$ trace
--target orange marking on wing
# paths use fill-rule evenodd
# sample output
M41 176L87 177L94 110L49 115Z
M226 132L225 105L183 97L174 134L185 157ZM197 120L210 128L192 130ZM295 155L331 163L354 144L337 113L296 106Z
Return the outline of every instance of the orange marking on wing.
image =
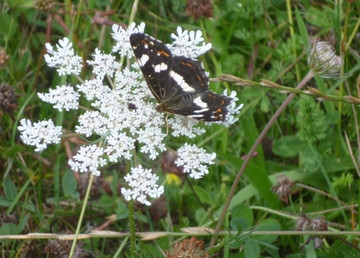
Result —
M214 112L217 113L218 113L222 111L222 110L223 109L219 108Z
M212 98L216 99L218 97L215 95L213 95L210 93L207 95Z
M192 67L192 65L190 63L182 62L183 65L188 65L186 66Z
M162 50L157 52L157 53L161 55L164 55L168 57L171 56L169 54Z
M150 45L149 44L147 41L143 40L141 40L142 43L146 45Z

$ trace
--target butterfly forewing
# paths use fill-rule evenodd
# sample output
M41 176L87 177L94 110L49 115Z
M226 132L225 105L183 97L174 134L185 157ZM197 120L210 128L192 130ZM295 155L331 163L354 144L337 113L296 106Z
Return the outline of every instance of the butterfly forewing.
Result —
M166 93L166 89L163 85L169 85L169 72L172 66L172 55L169 49L161 42L145 34L139 33L135 33L130 36L130 41L136 58L142 71L146 81L155 98L156 98L160 103Z

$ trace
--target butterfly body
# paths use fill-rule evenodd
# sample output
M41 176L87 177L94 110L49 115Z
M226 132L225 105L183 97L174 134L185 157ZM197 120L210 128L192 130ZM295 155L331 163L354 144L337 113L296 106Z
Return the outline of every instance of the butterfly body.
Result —
M171 113L209 122L218 121L225 121L227 112L227 107L230 103L232 99L226 96L217 94L209 90L208 80L201 62L193 59L182 56L173 56L171 52L164 43L142 33L135 33L130 36L130 41L136 58L149 88L156 99L159 103L156 108L159 112Z

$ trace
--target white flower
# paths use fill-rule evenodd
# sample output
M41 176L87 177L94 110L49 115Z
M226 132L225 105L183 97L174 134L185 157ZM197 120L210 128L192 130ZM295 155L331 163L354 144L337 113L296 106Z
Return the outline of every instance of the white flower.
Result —
M75 92L74 88L71 86L63 85L61 86L57 86L56 89L51 89L50 88L49 93L38 93L39 98L43 101L54 105L54 108L59 109L57 110L62 111L64 108L67 112L71 109L78 109L78 101L80 96L79 93Z
M123 188L122 187L121 191L124 196L125 200L130 201L130 200L139 201L139 202L149 206L151 203L147 199L147 197L155 198L159 198L164 192L164 186L158 186L156 182L160 178L154 174L152 174L150 169L144 169L140 164L139 166L131 169L131 173L125 176L125 180L129 187L129 189Z
M82 67L82 57L75 55L72 44L66 37L61 40L59 40L59 44L56 45L58 51L54 51L54 50L50 43L46 43L46 47L48 54L44 55L45 60L49 67L56 67L59 74L61 76L63 75L80 74Z
M228 127L235 123L240 119L238 118L236 118L235 115L238 115L243 107L243 105L242 103L238 107L236 102L240 99L236 98L237 92L232 90L229 96L227 94L227 89L225 89L223 93L223 95L227 96L231 98L233 98L232 99L229 105L227 106L228 112L226 116L226 120L222 122L218 122Z
M144 129L140 129L138 133L138 139L139 143L141 143L144 145L139 150L143 153L148 153L150 154L149 158L154 160L159 154L159 151L165 151L165 144L161 142L166 136L166 134L162 132L162 131L161 127L149 126L149 125Z
M195 32L193 31L188 32L186 29L184 32L180 26L177 29L178 36L173 33L172 32L171 36L174 40L173 45L166 45L171 49L173 56L183 56L195 59L208 51L212 48L212 44L210 43L205 44L202 36L202 32L199 30ZM202 44L199 46L197 45Z
M96 111L86 111L84 114L80 115L79 120L79 125L76 125L76 129L74 130L78 133L83 134L87 137L91 136L94 132L99 135L104 135L106 134L108 130L107 126L108 122L108 119L103 116L100 112Z
M178 159L176 159L175 164L179 167L183 166L183 170L185 173L189 173L189 176L195 179L199 179L209 172L207 165L214 164L213 160L217 157L215 152L210 154L206 153L203 148L199 148L194 145L192 145L185 143L182 147L178 149Z
M73 160L69 160L69 164L72 170L85 173L86 172L90 172L97 176L100 176L101 172L97 169L100 167L105 165L106 164L106 160L102 157L104 154L104 149L94 145L83 146L85 145L81 146L78 152L74 157L73 155Z
M109 86L103 85L102 81L100 79L96 78L91 80L86 80L83 84L77 85L77 87L79 91L84 93L87 100L91 101L96 97L98 97L106 94L110 92L111 90Z
M25 144L33 146L36 146L35 152L39 152L47 148L47 145L53 143L55 144L60 143L60 138L62 127L60 126L55 126L51 119L38 122L33 124L29 119L21 119L20 122L21 126L18 126L18 129L21 133L20 137Z
M94 67L93 72L97 77L97 78L102 79L106 75L112 78L115 71L120 67L120 63L116 61L115 62L115 57L110 54L104 54L97 48L96 47L95 52L92 56L93 56L93 60L89 60L86 62Z
M106 147L105 151L108 155L110 162L114 162L118 161L119 158L123 158L129 160L132 158L131 151L133 151L135 147L135 139L132 138L126 135L126 133L120 133L114 132L107 137L107 142L108 146Z
M186 136L190 138L193 138L206 132L204 128L197 127L195 126L199 124L199 121L194 119L187 118L182 116L174 116L174 118L170 118L168 119L168 123L170 127L172 130L172 136L177 137L182 136Z
M134 33L143 33L145 29L145 23L142 22L139 26L136 27L136 25L133 21L130 26L126 30L117 24L114 24L112 27L113 32L112 35L113 39L118 42L117 43L113 48L112 52L119 52L120 56L126 56L130 58L134 56L130 43L130 35Z

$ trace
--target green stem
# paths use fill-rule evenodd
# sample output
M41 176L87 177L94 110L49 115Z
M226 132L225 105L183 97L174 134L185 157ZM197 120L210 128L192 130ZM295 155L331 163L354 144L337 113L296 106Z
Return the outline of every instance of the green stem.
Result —
M135 258L136 256L136 237L135 224L134 207L134 203L133 201L129 201L128 203L129 219L129 223L130 241L130 247L131 257Z
M71 258L73 257L76 245L76 244L81 227L84 216L88 201L92 184L94 179L94 175L95 174L91 173L85 197L84 196L84 200L81 212L77 226L75 234L75 238L74 238L69 256Z
M295 40L294 35L295 37L294 28L292 14L291 5L290 0L286 0L286 4L288 15L289 22L290 26L289 27L290 29L290 33L292 41L293 54L294 54L296 60L297 55L296 50ZM300 79L300 74L298 64L295 64L295 67L296 77L299 82Z
M270 129L282 112L293 98L295 97L296 93L291 93L282 104L269 121L264 128L260 134L251 148L244 161L240 169L237 174L229 193L214 232L214 236L211 240L209 247L210 249L215 243L215 237L219 231L228 209L231 201L236 191L236 188L251 158L255 152L257 148L264 138ZM309 72L304 78L298 85L295 89L302 89L306 84L314 75L310 70Z

